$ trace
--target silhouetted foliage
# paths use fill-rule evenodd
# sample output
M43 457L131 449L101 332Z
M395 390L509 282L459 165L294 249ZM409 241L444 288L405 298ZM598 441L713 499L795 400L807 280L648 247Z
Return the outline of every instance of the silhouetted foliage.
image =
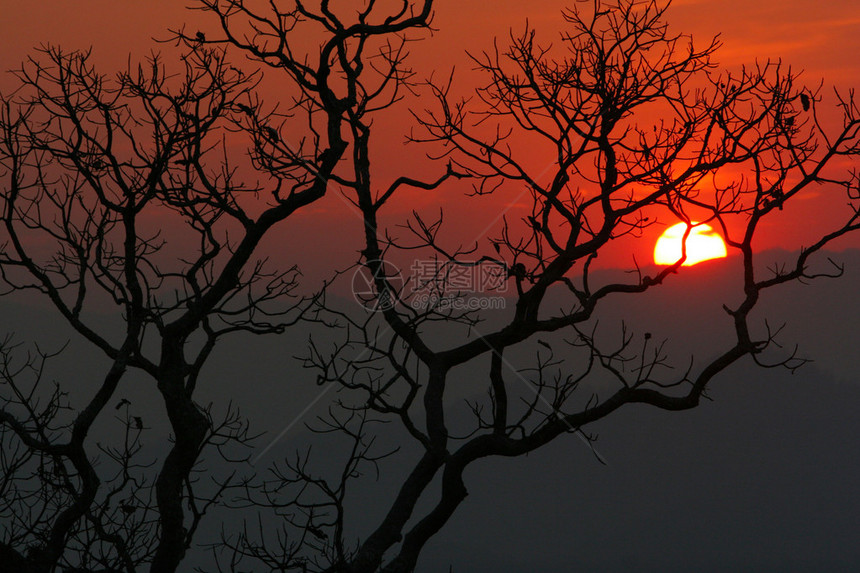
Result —
M89 63L89 54L46 48L16 73L22 88L2 101L3 232L2 273L10 289L41 291L79 334L104 352L114 363L85 407L58 421L62 394L54 392L48 411L37 409L34 394L17 390L4 414L4 430L26 445L39 462L64 479L46 483L37 505L21 513L27 499L9 497L10 511L17 511L22 523L4 536L5 550L28 562L30 569L47 571L69 562L68 549L81 543L83 567L95 559L92 544L100 544L104 565L129 570L149 560L154 571L173 571L178 566L208 505L215 502L227 483L198 487L191 475L203 449L214 440L247 440L246 428L234 415L218 425L193 398L199 373L220 338L234 332L279 333L307 310L308 300L294 298L297 270L273 271L253 257L260 240L275 225L325 194L327 183L347 146L340 133L349 127L343 114L361 114L354 97L326 84L334 65L325 59L315 67L303 64L293 68L303 93L293 107L311 115L313 127L323 126L309 145L292 148L277 135L284 117L264 108L254 90L259 79L227 63L224 52L197 34L182 59L184 72L173 76L157 57L112 79L99 75ZM140 369L154 379L172 426L173 441L153 480L106 490L84 446L90 426L115 398L116 387L128 368ZM252 164L266 177L256 186L237 181L222 137L230 131L249 138ZM112 330L96 323L94 315L111 308L122 327ZM32 467L13 463L7 477L14 482L28 481ZM138 541L126 529L148 527L157 515L157 534ZM146 429L142 417L127 414L125 424L134 437ZM120 506L110 503L119 496L142 496L146 502ZM374 33L412 26L421 19L386 24ZM124 465L136 447L133 439L117 456ZM348 39L332 33L328 50L335 50Z
M406 63L408 42L431 28L432 0L361 4L358 10L293 2L252 3L241 0L196 0L195 6L215 29L173 31L180 73L156 56L109 79L95 72L88 53L46 47L18 70L19 90L0 99L0 272L8 291L32 290L48 300L67 324L111 361L85 405L71 405L60 380L51 388L41 373L53 354L0 344L3 407L0 411L1 571L176 571L192 544L211 546L222 570L411 572L428 540L443 528L468 494L463 471L482 457L525 455L569 433L592 445L586 426L633 402L678 411L696 407L714 378L741 359L794 369L804 361L791 353L768 359L777 334L750 318L762 295L788 282L842 274L838 264L825 274L809 271L813 255L859 227L857 177L850 167L860 154L860 115L853 99L836 94L843 121L831 129L816 112L824 96L779 63L767 62L731 72L716 71L717 41L700 44L668 30L663 3L640 1L578 3L563 14L567 29L558 47L542 46L531 28L472 60L486 81L471 101L453 98L450 83L420 85ZM210 450L237 469L252 453L248 427L236 411L197 403L201 370L223 338L232 333L277 334L304 321L320 322L339 343L311 341L302 364L340 392L314 430L347 448L335 478L317 473L307 455L297 454L258 476L220 475L202 458ZM675 371L663 343L625 327L617 338L596 329L595 316L613 301L655 289L678 272L685 258L648 276L636 265L622 282L591 271L598 254L617 238L637 236L660 219L717 226L740 259L740 301L725 309L734 337L702 350L711 358ZM363 240L356 266L371 276L373 301L361 308L335 308L321 293L300 295L297 267L273 268L257 254L264 237L304 207L323 199L334 186L354 203ZM402 227L380 224L390 199L406 187L435 190L454 179L470 179L475 198L516 189L531 207L520 221L503 220L500 235L457 247L446 236L443 222L416 215ZM791 265L761 277L754 245L759 229L787 204L819 184L846 190L850 204L842 223L799 251ZM428 181L408 172L380 186L370 126L407 93L423 89L434 102L417 112L410 142L423 145L443 166ZM377 501L386 514L361 538L348 528L351 483L366 473L382 472L395 452L411 464L398 488ZM172 435L160 458L141 454L148 416L117 390L130 368L144 373L160 396ZM484 268L514 292L506 311L473 310L455 280L458 270ZM218 541L195 536L207 510L226 503L242 511L273 512L282 528L228 526ZM410 277L411 291L389 272L406 250L433 263L430 276ZM263 73L288 79L290 94L271 108L257 94ZM451 390L467 382L487 394L468 403L472 421L463 428ZM117 444L92 444L88 435L96 421L114 417ZM379 433L409 436L401 452L376 445ZM231 50L261 67L253 74L227 60ZM238 176L244 160L258 178L252 185ZM226 136L245 145L247 160L236 155Z
M318 368L321 383L339 385L341 410L328 421L358 444L339 479L327 481L309 471L305 457L289 465L294 473L263 485L261 506L291 507L306 517L297 529L326 533L312 538L297 536L287 552L296 568L308 564L299 555L323 557L314 565L323 571L412 571L426 542L444 526L468 494L463 471L480 458L523 456L568 433L592 442L584 427L634 402L674 411L696 407L716 375L746 356L766 366L799 367L804 360L791 353L766 360L776 333L749 319L762 294L784 283L822 276L808 269L810 258L834 239L858 229L857 177L837 161L860 154L860 118L853 100L836 96L845 117L833 131L826 131L814 109L822 94L798 83L796 74L771 61L732 72L717 73L713 57L720 45L715 41L701 45L669 31L661 4L623 0L618 3L578 4L562 15L568 27L560 46L542 47L533 29L511 37L507 46L471 58L487 81L471 101L451 98L451 84L429 84L437 104L416 115L411 141L428 144L450 173L472 178L475 198L512 189L531 199L531 212L519 222L505 221L500 235L458 247L445 234L442 216L432 221L417 214L404 228L385 228L378 221L396 187L379 192L372 182L368 122L354 120L354 177L340 184L361 209L366 238L359 265L366 267L379 301L366 316L329 309L345 326L345 339L332 353L314 344L305 365ZM743 300L725 309L735 337L704 350L717 357L675 370L663 342L625 328L616 338L596 329L598 310L614 301L656 288L678 271L685 258L648 276L637 266L629 270L632 280L617 283L590 271L599 253L615 239L637 235L660 219L714 224L743 260L738 281ZM845 210L844 223L803 249L788 267L760 277L754 244L761 222L811 187L824 183L846 190L855 207ZM377 462L369 420L399 424L419 451L398 490L377 501L389 509L375 528L353 546L344 543L342 494L358 465ZM476 294L456 286L456 272L478 266L500 271L515 294L510 310L495 314L455 303ZM390 270L405 249L434 263L430 275L394 277ZM474 421L465 428L456 413L460 401L449 396L461 385L486 388L486 398L468 402ZM266 536L243 552L271 564L279 562ZM835 265L822 274L838 277L842 269ZM293 498L285 485L304 484Z

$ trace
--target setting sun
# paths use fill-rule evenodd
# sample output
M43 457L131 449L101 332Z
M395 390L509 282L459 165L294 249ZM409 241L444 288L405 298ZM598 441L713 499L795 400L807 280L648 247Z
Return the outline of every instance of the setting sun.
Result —
M727 257L726 245L720 235L707 224L694 224L686 241L686 258L682 266L690 266L706 260ZM671 265L678 261L682 255L681 242L687 228L687 224L682 222L668 228L657 241L654 251L654 262L659 265Z

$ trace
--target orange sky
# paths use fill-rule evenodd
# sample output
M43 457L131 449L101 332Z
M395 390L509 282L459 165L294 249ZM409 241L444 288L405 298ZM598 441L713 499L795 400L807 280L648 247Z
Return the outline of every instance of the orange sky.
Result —
M675 31L690 33L702 43L709 37L719 33L724 44L717 58L724 65L733 66L768 58L781 58L804 72L804 80L813 86L823 79L826 86L860 86L860 5L854 0L676 0L668 18ZM150 0L143 2L108 0L36 0L4 0L0 22L0 61L5 71L15 67L40 43L51 42L69 49L93 46L96 61L106 73L124 66L130 55L133 61L161 48L150 39L166 36L166 29L187 23L193 30L200 13L186 11L178 0ZM463 57L464 50L479 51L492 45L493 36L504 36L509 28L521 29L526 19L548 40L554 40L560 25L559 10L570 3L560 0L496 0L492 2L437 2L435 26L439 29L432 39L415 46L413 65L423 78L434 70L447 76L452 65L457 65L457 76L466 86L473 82L469 63ZM436 213L440 205L447 208L446 220L483 228L496 220L498 210L503 209L510 195L464 204L456 189L451 188L431 194L412 192L389 215L388 224L400 222L413 207ZM791 238L803 241L802 232L811 228L810 221L823 221L830 206L798 201L794 208L786 207L775 233L770 233L760 247L797 247L796 241L781 243L786 228L792 229ZM315 205L278 240L300 241L309 228L352 217L350 210L339 198L327 197L327 202ZM330 233L326 250L341 253L345 265L357 259L356 249L348 246L361 229L355 224L353 237L349 232ZM400 143L405 132L400 121L389 127L393 151L417 162L424 151L405 149ZM659 230L655 229L648 245L636 259L647 260ZM377 161L391 168L404 164L401 157L386 163L387 157ZM9 76L0 77L0 89L9 90ZM857 238L845 246L860 246Z
M805 70L810 81L822 77L829 83L860 86L860 5L854 0L674 0L670 18L677 31L691 32L696 38L720 34L725 44L719 59L726 64L749 62L755 58L780 57ZM149 0L142 2L107 0L33 0L3 0L0 22L0 50L4 70L15 66L34 46L46 41L77 48L93 45L102 60L116 66L122 65L129 54L146 54L152 47L151 37L163 35L164 29L200 18L201 14L186 11L181 0ZM526 18L538 29L557 29L559 10L570 3L562 0L536 0L526 3L516 0L495 0L491 2L437 2L435 25L438 29L432 48L435 62L456 62L462 50L486 48L495 35L503 34L512 26L518 29Z

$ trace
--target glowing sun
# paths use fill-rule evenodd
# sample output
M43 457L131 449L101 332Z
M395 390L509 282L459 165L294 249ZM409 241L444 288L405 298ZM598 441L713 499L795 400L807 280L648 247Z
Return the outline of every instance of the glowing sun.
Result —
M686 241L686 258L682 265L690 266L706 260L727 257L726 245L720 235L713 230L708 224L694 224ZM687 228L687 224L682 222L668 228L659 238L654 248L654 262L659 265L671 265L677 262L682 256L681 242Z

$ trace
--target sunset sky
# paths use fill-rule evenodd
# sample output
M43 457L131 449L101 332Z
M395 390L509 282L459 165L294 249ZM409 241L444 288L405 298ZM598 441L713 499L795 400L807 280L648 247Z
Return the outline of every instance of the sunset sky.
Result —
M846 88L860 85L860 10L854 0L815 1L811 0L766 0L752 3L743 0L677 0L667 16L674 31L691 34L700 44L718 33L724 45L718 53L719 64L732 69L766 59L780 59L803 72L803 81L812 87L824 81L823 113L834 107L831 86ZM6 1L0 26L0 51L3 69L15 68L39 43L53 43L68 49L93 47L95 61L106 74L147 56L152 51L171 49L153 42L152 38L166 38L168 29L187 25L189 29L207 28L202 13L185 10L182 3L170 0L139 2L45 0L31 3ZM510 29L522 30L527 20L545 42L555 41L561 28L560 10L567 5L563 0L542 0L526 3L515 0L497 0L489 11L485 2L438 3L433 37L414 45L412 64L420 77L447 77L452 67L456 68L455 85L465 93L480 81L464 54L489 49L495 36L504 41ZM509 208L516 215L517 205L510 206L512 195L484 198L482 203L465 203L461 193L469 188L467 183L454 184L433 194L406 193L390 208L390 223L402 222L413 208L435 213L441 205L451 226L496 230L499 213ZM764 229L757 247L794 249L809 242L816 225L830 223L834 212L845 207L844 194L832 191L826 200L796 200ZM400 145L409 128L405 105L391 116L396 120L376 129L386 137L385 157L377 157L378 174L395 177L395 167L420 163L424 150ZM311 206L284 231L288 239L300 237L327 220L339 225L355 216L335 192L326 201ZM673 221L667 221L659 228L650 229L639 245L624 245L620 252L602 260L624 266L630 263L629 251L636 250L638 260L647 259L660 232ZM346 265L356 260L348 245L358 237L341 232L319 247L332 253L351 252L341 260ZM860 245L856 237L834 246L841 248ZM0 77L0 88L9 89L11 77ZM270 103L277 101L277 94L263 93ZM482 237L465 236L461 240L481 242ZM408 102L413 108L422 105L419 99ZM820 193L814 190L806 195L811 199ZM389 161L389 148L398 161ZM357 233L359 226L345 226Z
M757 58L780 58L806 71L810 82L823 77L827 83L856 86L860 77L860 64L856 57L860 44L857 29L860 24L860 8L851 0L762 0L755 2L740 0L676 0L670 13L676 29L703 38L719 34L725 43L720 59L727 64L747 63ZM0 44L5 68L12 67L41 42L52 42L72 48L95 47L101 60L115 66L121 66L127 57L145 55L152 47L151 37L161 37L166 29L199 19L201 14L184 10L184 3L172 0L151 0L147 2L114 2L107 0L81 0L73 3L62 0L40 0L33 2L4 0ZM519 28L527 18L536 28L558 28L558 12L570 3L559 0L537 0L526 4L512 0L495 0L491 12L483 2L437 3L435 24L438 30L432 49L435 63L450 64L462 60L462 51L487 47L494 36L504 34L510 27Z
M645 564L666 572L680 563L699 571L790 569L800 557L815 556L823 569L860 562L856 538L860 499L856 484L860 480L856 324L860 283L860 232L831 246L850 262L843 280L792 285L762 302L760 314L788 320L786 353L795 342L818 361L795 377L745 363L714 383L714 401L679 416L632 407L597 428L607 437L597 444L611 461L607 469L594 462L589 451L573 439L521 460L496 459L475 467L476 494L429 548L421 573L453 571L567 571L575 558L585 570L632 571ZM723 45L715 60L728 70L770 59L803 71L802 82L814 89L823 82L821 116L837 118L832 89L860 88L860 0L675 0L668 16L670 29L704 45L717 34ZM0 91L6 93L17 84L10 73L40 45L51 44L70 50L92 48L95 64L108 76L161 50L169 57L172 47L152 40L168 38L170 28L209 29L211 22L204 13L186 10L184 0L0 0ZM309 334L298 326L281 337L237 338L212 357L211 384L200 390L201 400L235 397L257 429L277 436L289 419L301 419L320 394L312 372L291 361ZM465 52L479 53L529 23L547 43L557 39L563 23L558 14L571 0L504 0L455 2L438 0L433 35L412 46L412 66L420 78L447 78L454 67L455 89L467 94L479 81ZM683 270L660 288L606 305L606 320L636 320L671 331L679 358L694 346L699 360L720 349L713 342L731 326L719 297L739 284L730 258ZM262 247L263 254L283 253L288 264L297 263L311 286L358 261L363 227L354 210L334 187L325 197L289 219ZM390 230L417 211L434 215L442 208L452 236L486 250L504 212L522 218L527 195L515 190L479 199L464 197L470 183L455 181L431 193L406 189L380 218ZM795 250L848 217L843 189L814 188L779 212L763 228L758 250ZM420 108L424 101L419 96L398 105L387 122L381 115L373 130L384 143L374 161L381 181L390 180L406 168L433 179L443 167L428 162L420 146L402 145L410 127L409 107ZM68 336L50 326L57 317L36 304L31 308L10 297L0 299L0 319L31 338ZM643 238L601 251L600 265L629 269L632 261L649 262L659 233L675 222L666 220L648 230ZM268 455L272 460L292 448L298 426ZM74 371L87 372L90 353L70 353ZM268 104L277 103L280 93L270 90L262 94ZM348 280L335 288L335 296L345 296ZM286 394L284 380L297 383L295 393ZM145 393L144 384L128 392ZM353 0L332 0L343 7Z

